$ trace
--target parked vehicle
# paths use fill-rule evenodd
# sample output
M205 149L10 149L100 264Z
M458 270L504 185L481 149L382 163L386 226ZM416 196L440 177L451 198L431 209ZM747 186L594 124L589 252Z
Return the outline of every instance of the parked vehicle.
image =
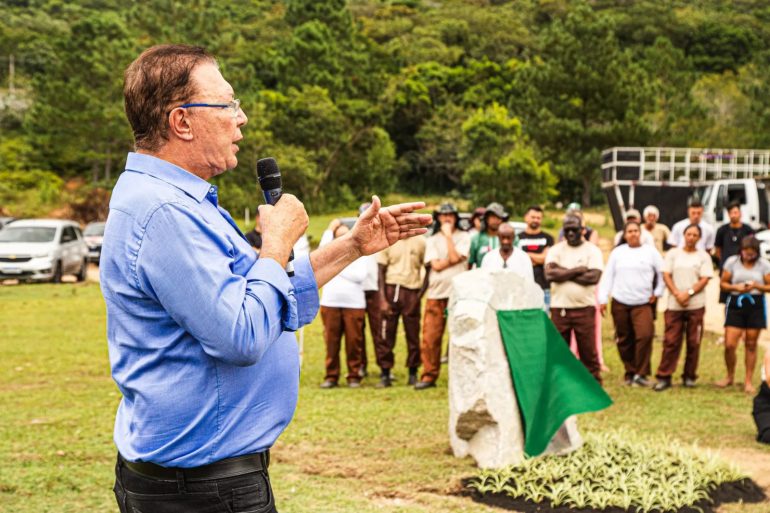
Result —
M21 281L43 281L60 282L64 274L75 274L78 281L86 280L88 248L78 225L74 221L58 220L30 219L15 221L0 232L0 279L17 279Z
M770 179L770 150L746 150L679 148L633 148L609 148L602 153L602 186L606 193L616 230L621 230L627 209L635 208L642 212L647 205L656 205L660 211L660 222L669 226L686 217L688 198L697 195L704 205L704 219L716 228L729 221L726 207L735 200L741 202L742 220L756 229L767 227L770 222L770 210L765 180Z
M92 222L87 225L84 230L83 233L85 241L88 247L88 260L91 262L99 262L104 233L106 222Z
M2 230L5 226L9 224L16 219L12 217L0 217L0 230Z

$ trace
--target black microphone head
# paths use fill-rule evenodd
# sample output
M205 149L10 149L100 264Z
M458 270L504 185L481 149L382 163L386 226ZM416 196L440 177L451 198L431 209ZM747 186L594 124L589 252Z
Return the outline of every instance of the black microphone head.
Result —
M271 157L259 159L257 163L257 173L260 186L263 190L267 190L280 189L282 186L280 171L277 163L275 159Z

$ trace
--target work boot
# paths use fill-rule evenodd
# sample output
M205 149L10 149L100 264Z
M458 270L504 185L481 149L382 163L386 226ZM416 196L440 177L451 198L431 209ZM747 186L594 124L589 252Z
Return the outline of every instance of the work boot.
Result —
M417 373L418 369L415 367L410 367L409 370L408 386L413 386L417 384L418 380Z
M377 388L387 388L392 386L392 380L391 378L390 369L383 369L381 373L380 380L375 386Z

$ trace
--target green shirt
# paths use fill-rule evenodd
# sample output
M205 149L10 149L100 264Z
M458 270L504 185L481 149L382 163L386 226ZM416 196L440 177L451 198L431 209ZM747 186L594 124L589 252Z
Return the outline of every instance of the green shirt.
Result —
M497 236L491 236L484 232L479 232L473 236L471 243L470 252L468 260L469 265L477 267L480 267L483 257L490 251L496 249L500 246L499 240Z

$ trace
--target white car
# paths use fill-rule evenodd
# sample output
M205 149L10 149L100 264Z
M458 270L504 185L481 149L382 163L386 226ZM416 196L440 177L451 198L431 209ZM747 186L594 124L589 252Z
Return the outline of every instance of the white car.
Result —
M760 256L770 261L770 228L769 230L765 230L755 233L755 237L760 241Z
M106 223L104 222L93 222L86 225L86 226L83 232L84 238L89 250L88 255L88 261L99 263L105 227Z
M78 224L72 221L57 220L29 219L15 221L0 231L0 279L17 279L21 281L45 281L60 282L64 274L75 274L78 281L86 280L88 249Z

